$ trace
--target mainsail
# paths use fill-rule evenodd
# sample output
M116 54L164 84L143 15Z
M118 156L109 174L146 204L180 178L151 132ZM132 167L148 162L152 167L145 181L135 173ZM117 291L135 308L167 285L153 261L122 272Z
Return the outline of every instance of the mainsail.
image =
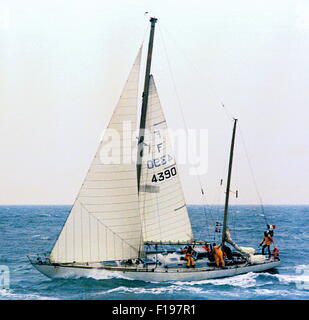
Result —
M174 156L172 152L168 134L166 121L157 92L153 77L151 75L149 90L148 106L145 129L144 150L139 196L143 233L143 238L145 242L167 242L188 241L192 240L192 231L190 222L177 167Z
M113 154L120 159L120 163L105 163L102 158L102 149L108 137L107 132L101 142L78 195L68 218L58 238L50 255L50 261L59 263L72 262L91 262L137 258L142 247L142 238L141 221L139 210L136 171L136 165L134 161L127 161L132 158L132 148L127 146L132 146L132 129L136 129L138 87L141 59L141 50L140 50L108 126L119 138L112 142L111 150ZM128 131L123 124L128 124L128 120L130 124Z

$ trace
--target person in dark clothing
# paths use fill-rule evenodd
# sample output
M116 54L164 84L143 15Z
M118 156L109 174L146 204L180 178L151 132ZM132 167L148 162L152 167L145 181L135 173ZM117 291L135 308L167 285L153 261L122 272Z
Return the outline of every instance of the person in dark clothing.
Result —
M210 246L210 252L209 250L208 256L207 256L210 262L215 262L215 259L213 249L213 247L210 243L209 248Z
M273 229L270 229L269 228L268 233L272 238L274 234L274 233Z
M187 263L186 267L188 268L193 267L191 268L195 268L195 264L194 259L192 255L193 255L193 248L190 246L186 247L188 248L182 250L182 252L186 253L184 258L187 262Z
M223 244L222 250L227 259L232 260L233 256L232 258L232 251L228 246L224 245Z

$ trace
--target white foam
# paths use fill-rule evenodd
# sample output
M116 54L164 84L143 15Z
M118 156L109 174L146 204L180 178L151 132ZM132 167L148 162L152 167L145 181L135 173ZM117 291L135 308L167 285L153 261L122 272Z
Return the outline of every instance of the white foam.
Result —
M291 292L291 290L278 290L264 289L258 288L260 289L256 289L255 292L256 294L261 295L272 296L270 297L278 296L282 297L285 296L290 298L292 296L290 295L299 296L303 296L304 294L304 292L299 292L295 291L295 290Z
M12 289L7 290L5 289L1 289L0 292L0 300L58 300L58 298L45 296L42 296L34 294L26 294L14 293Z
M175 282L175 284L182 285L188 285L190 286L208 284L216 285L220 286L227 285L246 288L256 286L256 280L255 280L258 276L259 274L251 272L246 274L245 274L227 278L217 279L202 280L198 281L184 282Z
M307 285L309 290L309 274L305 275L306 274L297 275L279 274L277 275L275 275L278 279L280 282L288 284L293 283L305 285Z
M184 286L170 285L172 286L160 287L152 288L134 287L130 288L130 287L121 286L116 288L110 289L101 293L105 294L116 293L124 293L145 294L172 294L176 292L183 291L189 291L192 293L194 293L204 294L208 293L201 288L194 288L190 287L190 288Z
M99 269L101 270L91 269L93 270L89 270L86 275L80 276L68 276L68 278L91 278L97 280L115 279L119 279L134 280L130 278L125 276L124 275L117 272L106 270Z
M285 284L289 284L293 283L302 285L303 287L306 286L309 290L309 265L297 265L294 270L295 274L266 274L270 277L272 277L278 279L281 283Z

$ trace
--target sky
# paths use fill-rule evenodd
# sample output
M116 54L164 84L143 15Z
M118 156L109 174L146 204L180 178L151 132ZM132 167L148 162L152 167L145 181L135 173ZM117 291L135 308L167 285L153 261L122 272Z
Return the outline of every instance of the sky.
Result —
M231 115L239 119L231 189L239 191L239 198L231 197L231 204L257 204L262 199L263 204L309 204L309 143L308 128L309 110L308 106L309 56L309 1L257 1L225 0L217 1L199 0L183 1L170 0L142 1L133 0L95 1L34 1L0 0L0 204L72 204L80 187L99 142L102 131L106 127L142 41L146 43L149 29L149 15L143 15L146 11L159 19L156 29L152 70L169 126L175 129L183 127L198 130L203 129L208 131L208 148L207 172L198 178L189 173L189 165L180 165L181 179L187 203L223 203L224 191L220 184L221 179L226 180L229 147L232 130ZM204 187L205 197L201 196L199 182Z

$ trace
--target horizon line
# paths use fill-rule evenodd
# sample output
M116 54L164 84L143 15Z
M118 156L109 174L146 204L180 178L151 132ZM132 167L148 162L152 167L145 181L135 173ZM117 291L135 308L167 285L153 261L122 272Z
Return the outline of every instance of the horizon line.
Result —
M309 206L309 203L300 203L296 204L290 203L280 204L276 203L260 204L250 204L243 203L239 204L229 204L229 206L261 206L259 207L266 206L275 206L273 205L280 206ZM69 204L61 203L57 204L57 203L52 204L48 203L44 204L34 203L30 204L1 204L0 202L0 206L73 206L74 204L75 203ZM206 206L204 207L211 206L224 206L224 204L195 204L191 203L189 204L185 204L188 206Z

